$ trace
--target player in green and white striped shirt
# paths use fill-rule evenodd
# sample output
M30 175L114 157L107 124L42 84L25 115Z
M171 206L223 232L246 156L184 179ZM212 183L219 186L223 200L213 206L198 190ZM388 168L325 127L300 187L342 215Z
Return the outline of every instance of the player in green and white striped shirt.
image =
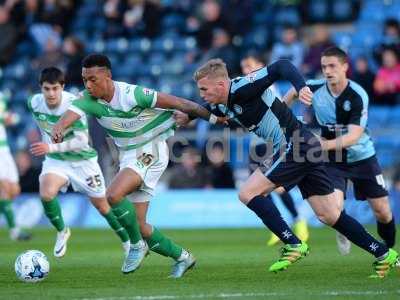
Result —
M75 100L70 108L64 115L53 129L53 137L55 141L61 141L67 128L86 113L95 116L99 122L113 139L120 151L120 170L107 190L107 198L120 222L127 230L132 243L131 250L122 267L122 272L127 273L135 271L140 265L149 249L158 253L172 258L176 261L170 277L179 278L196 263L194 257L184 249L176 244L147 222L146 217L150 199L153 195L155 186L167 166L169 158L166 138L173 134L175 127L172 109L176 109L197 117L202 118L214 123L224 121L209 113L204 107L190 101L158 92L138 86L112 80L110 61L105 55L93 54L84 59L82 73L83 79L86 89L81 99Z
M8 145L5 126L13 125L17 123L18 116L7 111L6 102L6 96L0 92L0 158L1 156L0 165L0 215L4 214L8 226L10 231L10 238L13 240L27 240L31 238L31 234L25 232L16 226L14 215L12 208L12 202L15 197L17 197L20 191L18 171Z
M65 134L64 143L53 144L51 140L51 130L60 117L69 107L76 97L72 94L64 91L64 74L58 69L54 67L43 69L39 79L42 93L35 95L28 100L28 106L42 134L42 142L31 144L31 151L34 156L46 155L39 180L40 184L40 195L46 216L58 232L54 250L54 256L63 258L67 249L67 242L70 236L70 229L65 226L60 206L56 196L60 190L65 192L69 184L76 190L87 195L92 203L120 238L126 255L129 251L130 243L126 230L120 224L112 211L105 197L105 185L103 175L97 160L97 152L89 146L87 121L85 116L74 122Z

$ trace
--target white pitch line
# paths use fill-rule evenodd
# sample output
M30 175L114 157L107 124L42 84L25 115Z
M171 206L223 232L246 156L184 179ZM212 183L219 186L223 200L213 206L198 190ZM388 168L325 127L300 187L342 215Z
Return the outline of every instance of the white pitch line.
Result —
M199 299L218 298L222 299L231 298L238 298L243 297L250 298L269 297L276 296L274 297L298 296L298 294L278 293L270 292L272 293L230 293L208 294L177 295L162 295L142 296L120 297L113 297L91 298L77 298L74 300L164 300L187 299ZM326 297L349 296L375 296L393 294L400 294L400 290L396 290L392 292L385 291L381 290L375 291L329 291L321 293L310 293L306 295L313 296Z

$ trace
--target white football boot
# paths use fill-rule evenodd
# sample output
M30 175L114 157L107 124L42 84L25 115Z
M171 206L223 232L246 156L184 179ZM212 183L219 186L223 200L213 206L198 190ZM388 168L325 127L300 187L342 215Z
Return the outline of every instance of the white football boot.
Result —
M176 262L173 267L170 275L169 278L179 278L183 276L186 272L187 271L194 267L196 263L196 259L195 258L192 254L187 251L183 249L182 252L181 256L176 260Z
M124 274L127 274L133 272L139 268L146 255L148 254L149 250L149 248L146 242L142 240L141 240L135 244L131 244L130 247L128 254L125 259L121 269Z
M64 256L67 250L67 242L71 235L71 232L69 228L67 227L62 231L57 233L56 244L55 242L54 251L54 256L60 258Z

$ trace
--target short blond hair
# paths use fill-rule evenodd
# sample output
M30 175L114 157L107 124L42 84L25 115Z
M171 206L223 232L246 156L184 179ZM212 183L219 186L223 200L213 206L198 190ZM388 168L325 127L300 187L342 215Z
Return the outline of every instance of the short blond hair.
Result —
M218 78L228 79L229 77L227 69L225 64L222 59L216 58L218 59L212 59L208 61L203 65L198 68L195 72L193 78L196 82L200 80L205 77Z

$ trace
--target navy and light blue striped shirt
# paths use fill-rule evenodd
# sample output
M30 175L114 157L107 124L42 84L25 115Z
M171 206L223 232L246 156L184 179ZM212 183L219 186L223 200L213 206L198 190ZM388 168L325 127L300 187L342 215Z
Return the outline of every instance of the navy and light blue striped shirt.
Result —
M297 119L285 103L281 101L269 87L278 80L289 80L298 92L306 84L302 76L292 64L287 60L278 60L278 61L246 76L236 78L231 80L230 92L227 104L210 105L210 107L213 113L219 116L227 116L243 127L253 132L268 143L273 145L273 153L279 151L279 148L288 143L294 131L302 127L302 124Z
M375 151L373 143L368 133L367 127L368 113L368 95L362 87L350 79L348 85L342 93L338 97L333 96L329 89L325 79L307 81L307 84L313 92L314 96L312 102L316 117L321 129L321 136L327 139L333 139L348 132L348 125L355 124L366 129L357 143L343 150L343 155L348 163L356 162L370 157L374 155Z

